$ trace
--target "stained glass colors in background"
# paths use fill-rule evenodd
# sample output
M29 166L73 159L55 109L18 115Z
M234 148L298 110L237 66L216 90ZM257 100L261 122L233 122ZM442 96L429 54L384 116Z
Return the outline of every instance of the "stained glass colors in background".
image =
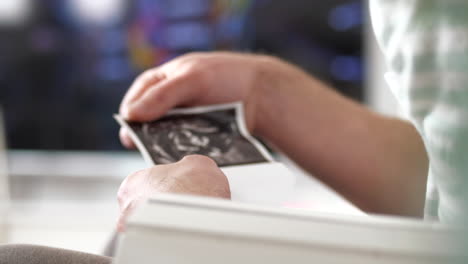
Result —
M5 111L9 147L17 149L90 150L116 150L121 148L117 135L118 127L110 117L117 109L122 97L134 78L142 71L190 51L227 50L262 52L277 55L295 63L324 80L333 84L345 93L357 99L362 99L363 74L361 37L362 11L361 1L340 0L320 1L296 0L285 1L275 0L49 0L1 0L0 5L0 102Z

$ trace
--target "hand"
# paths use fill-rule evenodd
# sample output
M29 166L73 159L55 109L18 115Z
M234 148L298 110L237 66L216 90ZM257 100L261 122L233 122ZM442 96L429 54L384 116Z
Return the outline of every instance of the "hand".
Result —
M169 110L175 107L225 103L237 101L244 101L247 126L252 132L255 128L255 114L259 89L255 89L259 70L259 66L262 56L214 52L216 53L193 53L179 57L161 66L146 71L137 78L123 99L120 109L120 113L125 119L135 121L149 121L159 118ZM127 134L126 130L122 129L120 135L122 143L128 147L135 147Z
M123 232L126 219L133 210L151 196L157 193L175 193L215 197L227 199L230 199L231 195L228 181L226 177L213 160L207 157L198 155L185 156L180 162L166 165L160 165L136 172L128 176L121 185L118 192L118 199L121 213L118 222L118 230Z
M245 106L245 116L248 128L254 134L262 138L287 155L302 167L332 187L361 208L369 212L408 215L417 215L422 211L427 177L427 155L421 138L413 126L404 121L393 119L373 113L361 105L340 95L328 86L293 65L268 56L225 53L196 53L183 56L161 66L145 72L134 83L123 100L120 111L124 118L135 121L147 121L159 118L170 109L175 107L243 101ZM129 147L133 145L126 132L121 132L122 143Z

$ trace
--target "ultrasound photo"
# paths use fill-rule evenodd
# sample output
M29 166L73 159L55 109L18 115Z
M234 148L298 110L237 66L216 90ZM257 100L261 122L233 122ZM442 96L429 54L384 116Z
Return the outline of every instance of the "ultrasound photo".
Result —
M140 150L145 158L153 164L164 164L176 162L187 155L198 154L210 157L221 167L271 161L271 157L266 149L247 132L243 116L241 104L224 105L179 109L174 110L159 120L145 123L127 122L120 117L116 116L118 122L129 129L133 140Z

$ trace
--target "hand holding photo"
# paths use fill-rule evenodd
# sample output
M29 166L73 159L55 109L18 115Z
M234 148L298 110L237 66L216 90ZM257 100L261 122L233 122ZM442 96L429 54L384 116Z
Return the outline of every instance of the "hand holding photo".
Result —
M118 115L113 116L120 124L128 129L132 139L146 160L151 164L164 164L176 162L188 155L198 154L210 157L221 167L273 161L266 148L250 135L246 128L243 112L243 105L239 103L201 107L178 109L173 110L160 119L143 123L126 121Z

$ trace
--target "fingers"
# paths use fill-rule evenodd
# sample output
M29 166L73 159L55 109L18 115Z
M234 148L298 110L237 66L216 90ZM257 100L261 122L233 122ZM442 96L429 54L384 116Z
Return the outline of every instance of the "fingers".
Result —
M119 133L120 140L124 147L131 149L137 148L135 144L129 135L128 129L123 127L121 127Z
M136 100L143 95L148 88L162 80L166 77L164 73L158 68L154 68L149 70L148 70L143 73L137 77L127 92L122 102L122 106L128 104Z
M139 93L134 93L127 99L125 99L120 108L120 113L124 119L129 120L142 122L155 120L163 115L172 108L185 104L190 104L195 98L201 94L200 90L197 85L180 77L175 79L169 80L170 79L161 80L150 87L146 88L140 88ZM126 148L133 149L136 147L126 128L121 128L119 134L121 142ZM145 91L144 94L140 91Z
M182 105L189 105L198 97L202 96L201 86L196 84L196 79L190 80L189 76L183 76L170 79L167 78L158 82L145 90L138 98L121 105L121 113L124 118L128 120L144 122L145 121L150 121L159 118L172 108Z
M179 106L191 105L195 99L201 99L206 95L201 91L202 87L206 86L206 81L211 75L210 67L205 65L209 64L194 53L190 55L182 56L156 68L147 71L139 76L132 85L123 100L120 109L120 113L125 119L135 121L150 121L158 118L165 114L169 109Z
M123 119L131 120L131 114L133 113L128 114L128 105L137 100L150 88L154 85L166 78L165 74L160 71L159 68L155 68L146 71L137 78L129 89L124 97L120 106L119 113L125 118ZM133 141L130 137L128 132L126 128L121 128L119 134L120 140L123 145L127 148L132 149L136 147Z

